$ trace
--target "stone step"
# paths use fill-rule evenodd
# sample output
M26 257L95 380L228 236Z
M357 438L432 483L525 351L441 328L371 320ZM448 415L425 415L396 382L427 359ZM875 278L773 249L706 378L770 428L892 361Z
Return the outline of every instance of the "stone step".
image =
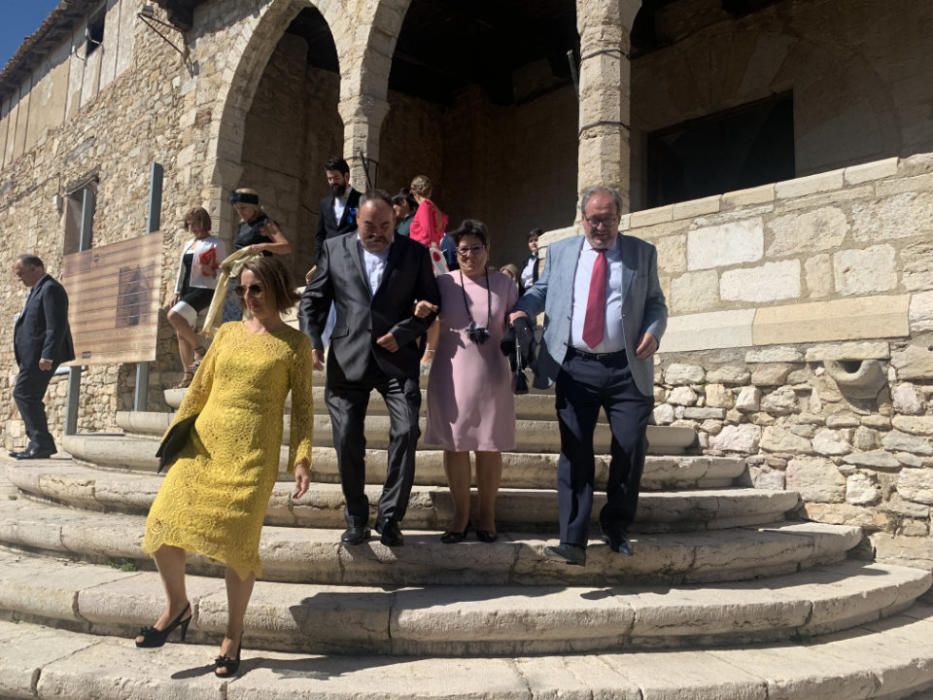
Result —
M553 420L516 420L516 452L529 451L538 453L559 452L560 438L557 422ZM666 455L681 454L695 442L695 432L690 428L663 426L649 426L647 432L649 444L649 453ZM117 425L128 433L151 436L162 436L170 425L173 414L158 412L141 412L119 411L116 418ZM368 415L366 421L366 443L370 448L385 449L389 443L389 417L382 415ZM334 445L330 416L318 414L315 418L314 433L315 444L322 447ZM599 424L594 435L596 451L608 453L611 440L608 424ZM283 444L288 444L290 423L286 419L283 434ZM420 425L423 434L425 428L425 419L421 418Z
M196 698L200 700L292 700L299 698L322 700L445 700L477 698L507 700L610 698L617 700L891 700L910 696L933 687L933 608L919 605L902 614L810 641L703 650L665 650L526 657L478 657L459 659L426 657L313 655L252 650L247 639L239 678L219 681L210 671L216 648L172 643L155 650L136 650L125 637L103 637L24 623L0 622L0 696L64 700L124 700L128 698Z
M375 539L352 548L339 543L340 530L265 526L260 547L265 580L325 584L405 586L436 584L493 585L603 585L633 583L677 584L743 580L788 573L819 564L842 560L862 539L860 528L805 522L779 522L768 525L691 533L633 535L634 557L622 557L595 539L590 542L586 568L557 564L544 559L543 548L558 541L545 536L502 533L497 543L465 542L454 546L441 543L436 532L406 532L404 547L387 548ZM54 553L94 562L129 559L151 568L151 562L141 549L145 519L139 515L91 512L21 498L0 501L0 545ZM191 573L218 575L223 571L219 565L197 555L189 560Z
M713 529L776 522L799 504L796 492L745 488L656 493L646 492L639 501L638 517L633 532L662 532ZM6 469L9 481L26 493L70 506L95 510L146 514L162 482L161 476L95 469L62 460L49 460L36 463L13 463ZM329 528L343 528L344 499L339 484L315 483L306 495L296 501L291 498L292 484L281 482L275 488L264 522L269 525ZM502 489L497 502L497 523L502 530L554 532L557 524L557 500L554 491ZM445 528L453 514L448 488L441 486L414 486L405 521L406 528L436 530ZM373 485L366 488L374 518L381 487ZM596 494L593 512L594 526L605 499L604 494Z
M257 582L246 616L246 634L251 649L329 653L451 656L485 654L536 654L759 642L826 634L904 611L931 585L931 572L851 561L763 581L670 588L632 587L561 587L457 586L394 589ZM118 634L128 637L158 617L165 602L161 583L156 572L133 572L0 550L0 610L13 619L30 619L97 634ZM219 642L225 630L227 603L223 580L193 576L186 581L193 613L188 639L211 644Z
M660 456L648 455L642 482L642 490L705 488L725 488L747 473L743 459L731 457L689 456ZM107 468L155 472L159 464L155 456L159 441L155 438L119 434L81 434L62 437L58 445L78 461ZM503 486L518 488L555 488L558 455L554 453L511 453L503 453ZM446 485L442 451L420 449L417 454L415 483L425 485ZM313 480L324 482L339 483L339 473L335 450L330 447L315 447L312 456ZM381 484L385 481L387 457L385 449L367 449L367 483ZM596 479L598 485L603 486L608 475L609 455L599 455L596 459ZM291 477L285 472L287 449L283 448L280 458L280 480L290 481Z
M532 419L551 420L555 419L555 400L553 392L549 391L515 396L515 402L516 414L519 419ZM372 391L367 412L371 415L387 415L387 408L381 395L376 391ZM187 389L168 389L163 392L166 403L173 409L178 409ZM312 396L315 412L322 415L327 415L323 386L314 386ZM422 389L421 416L425 415L427 406L426 389ZM286 412L290 412L291 396L286 399L285 408ZM606 417L601 412L599 420L604 421Z

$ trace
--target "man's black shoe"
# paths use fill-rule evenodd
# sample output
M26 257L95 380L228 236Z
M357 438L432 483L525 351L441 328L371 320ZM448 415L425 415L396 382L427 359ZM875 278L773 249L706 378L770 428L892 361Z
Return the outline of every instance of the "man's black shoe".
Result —
M343 533L341 537L341 543L349 545L358 545L368 540L370 536L370 530L364 526L349 526Z
M585 566L586 556L586 551L584 547L563 543L556 546L548 546L544 548L545 557L550 561L570 565L581 566Z
M602 539L608 544L611 550L620 554L627 556L633 556L633 550L630 542L624 530L616 528L610 528L604 531Z
M380 542L387 547L393 547L402 546L404 543L403 537L398 522L394 520L388 520L379 525L377 523L377 532L381 534Z
M41 459L46 459L55 454L55 450L39 449L28 449L26 450L15 454L15 458L18 460Z

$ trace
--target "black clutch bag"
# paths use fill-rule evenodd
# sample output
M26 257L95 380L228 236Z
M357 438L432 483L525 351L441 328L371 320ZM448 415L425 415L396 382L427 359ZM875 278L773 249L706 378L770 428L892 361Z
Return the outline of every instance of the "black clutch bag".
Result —
M186 446L198 415L197 414L184 419L173 425L164 437L155 455L159 460L158 472L161 472L175 461L182 449Z

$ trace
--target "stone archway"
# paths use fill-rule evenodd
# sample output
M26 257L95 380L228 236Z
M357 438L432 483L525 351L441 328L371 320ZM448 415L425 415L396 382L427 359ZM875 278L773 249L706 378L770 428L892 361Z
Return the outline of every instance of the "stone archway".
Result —
M213 126L209 155L213 160L209 172L209 191L204 198L216 203L223 234L231 230L236 222L225 198L230 189L242 185L259 190L265 207L280 224L293 245L292 269L301 280L313 256L313 243L318 204L323 193L323 164L329 156L340 155L344 141L343 124L337 108L341 86L340 68L353 47L337 47L335 37L348 21L339 1L274 0L240 23L239 36L248 36L241 51L227 57L226 78L215 101L223 106L219 118Z
M383 1L369 41L371 48L359 89L375 102L384 99L387 113L381 129L368 131L369 149L380 154L379 187L392 191L408 184L413 175L423 172L435 181L435 197L450 216L451 227L468 217L483 219L491 229L493 264L522 260L527 254L525 235L532 228L558 228L572 220L577 190L577 136L578 104L566 51L578 56L575 0L519 1L490 11L486 4L438 3L427 0ZM384 95L378 92L377 76L388 87Z

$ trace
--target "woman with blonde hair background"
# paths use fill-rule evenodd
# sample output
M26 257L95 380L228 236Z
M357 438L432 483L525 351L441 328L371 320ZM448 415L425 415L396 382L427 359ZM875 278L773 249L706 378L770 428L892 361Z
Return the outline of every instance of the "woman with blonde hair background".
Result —
M226 633L215 663L215 674L223 678L236 674L240 663L244 618L256 576L261 573L259 550L261 527L279 469L284 403L289 390L293 394L288 469L295 476L295 498L305 494L309 486L313 423L312 396L312 355L309 337L285 324L281 315L299 301L287 270L279 258L258 256L244 263L235 287L245 313L244 320L221 325L194 378L163 442L163 449L181 432L178 451L147 517L143 549L155 559L166 594L166 605L160 617L136 637L137 647L160 647L177 626L183 641L192 614L186 591L185 570L187 552L196 552L224 563L229 612Z

